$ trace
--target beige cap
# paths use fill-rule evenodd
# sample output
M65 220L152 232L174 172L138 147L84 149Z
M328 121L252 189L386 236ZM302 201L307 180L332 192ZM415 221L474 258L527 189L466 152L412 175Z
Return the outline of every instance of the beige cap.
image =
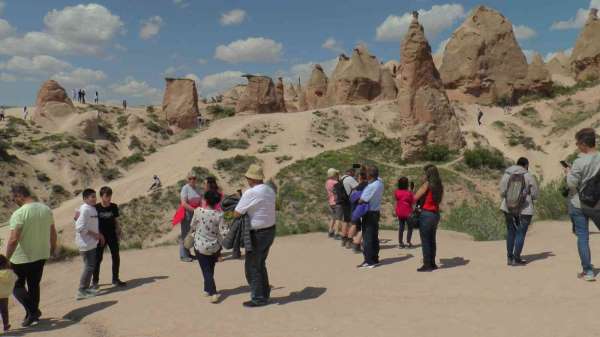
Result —
M329 168L327 172L328 179L329 178L333 177L339 174L339 171L337 169L333 168Z
M250 179L262 181L264 178L263 170L261 166L257 164L252 164L248 169L245 175L245 177Z

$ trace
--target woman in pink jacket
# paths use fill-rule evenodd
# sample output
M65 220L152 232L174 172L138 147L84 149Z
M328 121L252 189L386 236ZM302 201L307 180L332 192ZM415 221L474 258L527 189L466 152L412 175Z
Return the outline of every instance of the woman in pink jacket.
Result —
M403 236L407 221L411 214L413 209L414 199L414 195L409 189L409 182L407 177L401 177L398 181L397 188L395 192L396 207L395 210L399 223L399 233L398 237L399 243L399 248L402 249L406 247L403 241ZM412 226L408 223L407 238L408 248L412 248L411 239L413 230Z

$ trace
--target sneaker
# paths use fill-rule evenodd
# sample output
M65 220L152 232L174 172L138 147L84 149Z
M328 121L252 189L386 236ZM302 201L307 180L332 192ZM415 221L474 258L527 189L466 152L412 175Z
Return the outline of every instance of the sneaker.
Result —
M203 297L210 297L211 296L208 292L204 291L202 293Z
M369 265L367 262L364 262L356 266L356 268L364 268Z
M378 264L377 263L375 264L371 264L365 263L359 267L357 268L362 269L371 269L375 268Z
M340 234L335 234L334 239L337 240L341 240L342 238Z
M183 262L191 262L194 260L190 257L183 257L179 259Z
M507 257L507 264L508 266L512 266L514 265L514 261L513 259L509 257L508 259Z
M112 282L113 286L120 287L124 287L128 284L127 283L122 281L118 279Z
M400 243L398 247L400 248L398 249L402 249L406 248L406 245L404 243Z
M345 248L350 249L352 249L353 245L352 240L350 239L348 240L347 241L345 247Z
M363 253L362 252L360 244L352 244L353 246L353 252L357 254Z
M334 238L335 235L334 232L328 232L328 237L330 238Z
M11 325L9 324L3 326L4 330L5 331L9 331L11 327Z
M86 290L79 290L76 298L78 300L82 300L94 297L94 295L93 295ZM23 326L26 326L25 323L25 322L29 320L29 316L23 323ZM30 325L26 325L28 326Z
M39 318L32 316L27 316L23 322L22 323L22 327L28 327L37 325L39 322ZM10 326L7 327L10 328Z
M219 294L213 294L210 298L210 302L214 304L218 303L219 299Z
M527 262L519 258L515 258L513 264L513 265L518 266L523 266L527 264Z
M424 265L416 270L418 271L416 272L430 272L434 270L433 267Z
M91 288L92 289L98 290L100 289L99 284L98 282L93 282Z
M409 242L407 246L409 248L407 249L412 249L413 247L412 243Z
M594 273L591 271L589 272L582 272L578 274L578 278L582 279L586 281L591 282L596 281Z
M268 303L267 301L261 302L257 302L250 300L252 301L247 301L243 303L243 306L249 308L256 307L260 307L268 305Z
M97 295L99 291L97 289L89 288L86 290L85 290L87 293L91 295L91 297L93 297L97 296Z

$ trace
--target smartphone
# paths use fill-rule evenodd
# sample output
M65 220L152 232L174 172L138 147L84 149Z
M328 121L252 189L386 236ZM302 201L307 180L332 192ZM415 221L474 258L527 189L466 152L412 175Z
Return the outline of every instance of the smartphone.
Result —
M567 168L571 166L565 161L565 160L561 160L560 163L564 168Z
M352 168L357 169L359 169L363 166L360 164L356 164L356 163L352 165Z

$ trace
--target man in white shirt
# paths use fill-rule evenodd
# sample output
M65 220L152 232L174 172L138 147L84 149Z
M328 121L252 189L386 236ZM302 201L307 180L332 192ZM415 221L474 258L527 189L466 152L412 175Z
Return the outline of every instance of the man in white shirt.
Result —
M350 223L352 210L351 205L349 201L349 197L352 192L358 185L358 183L355 178L356 173L354 168L351 168L346 171L344 176L341 177L340 182L342 183L345 192L348 197L347 202L342 204L343 214L343 221L341 229L342 236L341 239L341 243L342 247L346 247L347 243L352 241L352 237L349 236Z
M96 264L96 250L99 243L104 245L104 238L99 231L98 215L95 207L97 200L95 191L91 189L85 189L82 194L84 203L81 206L75 223L76 235L76 243L83 258L84 268L80 280L80 284L77 299L80 300L96 296L96 290L90 287Z
M264 176L262 168L259 165L253 164L249 168L245 175L250 189L244 192L238 204L235 209L235 216L239 217L243 215L249 215L251 227L250 233L252 245L251 250L246 250L245 263L245 272L247 280L251 290L251 300L243 303L245 307L258 307L267 305L270 295L270 287L266 265L266 260L268 256L269 250L274 240L275 234L276 211L275 207L276 193L270 186L264 183Z

